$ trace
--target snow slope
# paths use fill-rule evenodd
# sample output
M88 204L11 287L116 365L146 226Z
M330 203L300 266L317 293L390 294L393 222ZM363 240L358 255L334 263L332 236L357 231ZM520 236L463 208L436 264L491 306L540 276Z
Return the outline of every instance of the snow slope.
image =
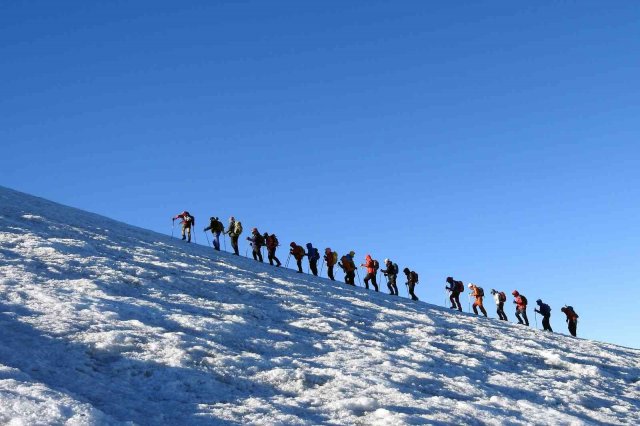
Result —
M640 424L640 351L608 344L554 335L375 293L265 265L181 241L0 187L0 424L115 424L129 422L140 424L507 424Z

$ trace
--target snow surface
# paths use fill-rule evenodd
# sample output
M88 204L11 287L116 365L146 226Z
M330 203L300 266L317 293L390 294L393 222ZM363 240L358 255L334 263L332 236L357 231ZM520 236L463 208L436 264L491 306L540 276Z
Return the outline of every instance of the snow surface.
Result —
M614 345L555 335L356 288L239 258L58 204L0 187L0 423L12 425L55 424L310 424L389 425L422 424L640 424L640 351Z

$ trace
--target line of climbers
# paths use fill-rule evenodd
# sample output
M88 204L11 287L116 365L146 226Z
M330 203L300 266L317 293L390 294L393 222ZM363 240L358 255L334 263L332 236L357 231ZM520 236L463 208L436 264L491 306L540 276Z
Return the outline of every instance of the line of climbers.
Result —
M275 254L279 243L276 234L260 233L257 228L253 228L251 236L247 238L252 248L253 260L263 262L262 247L266 246L269 264L280 268L282 264ZM346 284L355 286L355 278L358 271L354 261L355 252L351 251L338 259L338 253L326 247L322 265L327 264L327 275L331 281L335 281L334 268L336 264L344 271ZM203 231L211 231L213 235L213 248L220 252L220 234L229 235L234 255L239 255L238 240L243 231L242 223L231 216L226 232L218 217L211 217L209 225ZM302 260L306 255L309 263L309 269L314 276L318 276L318 263L321 253L310 243L306 244L306 249L292 241L286 265L288 267L289 258L293 256L296 261L298 273L303 273ZM463 282L447 276L445 289L449 292L450 308L463 312L459 297L466 290ZM384 260L385 269L380 270L386 280L390 295L398 296L397 279L399 272L399 266L388 258ZM379 291L377 280L380 263L367 254L364 262L360 266L366 268L366 274L363 281L367 290L370 282L375 291ZM529 325L526 309L528 302L525 296L514 290L512 294L514 298L513 302L516 306L515 315L519 324ZM487 312L483 305L484 289L469 282L470 298L474 299L472 307L474 314L478 315L478 310L487 318ZM182 240L191 241L191 228L195 226L195 218L186 211L173 217L173 221L181 218ZM536 301L538 308L533 311L543 316L542 323L544 331L553 331L550 324L551 307L540 299ZM412 300L419 300L415 293L415 287L419 280L418 274L408 268L404 268L407 290ZM497 306L497 314L500 320L509 321L503 309L507 298L505 292L492 289L491 293ZM565 314L570 334L575 337L577 332L577 315L572 306L566 306L560 309Z
M460 295L465 289L463 281L454 280L453 277L447 277L446 281L449 285L444 287L449 293L449 299L451 303L450 309L456 309L462 312L462 307L459 299ZM513 302L516 306L515 315L518 320L518 324L523 324L529 327L529 321L526 313L528 302L527 298L517 290L513 290L512 294L514 298ZM473 299L472 307L474 314L478 315L478 309L486 317L488 316L483 304L484 292L483 288L469 282L468 286L470 293L469 297ZM540 299L535 301L539 308L533 310L542 316L542 320L543 330L553 332L550 323L551 311L551 307ZM500 320L509 321L504 311L504 304L507 300L506 294L502 291L492 289L491 294L493 297L497 308L496 312ZM575 337L577 332L577 324L578 316L572 306L564 306L561 310L566 316L566 320L570 334Z

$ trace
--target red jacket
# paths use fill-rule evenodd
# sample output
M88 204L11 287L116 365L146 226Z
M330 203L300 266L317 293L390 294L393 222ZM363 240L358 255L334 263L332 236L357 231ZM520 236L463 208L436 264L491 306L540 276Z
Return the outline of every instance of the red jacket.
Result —
M525 304L520 295L516 297L515 300L517 307L518 310L525 310L527 305Z
M186 212L182 212L184 213L179 214L174 217L173 216L173 220L177 219L181 219L181 224L185 225L194 226L195 226L195 218L188 213Z
M365 266L367 269L367 273L372 274L376 274L377 271L376 270L374 266L374 262L371 257L370 255L367 255L365 259L365 262L367 263L361 264L361 266Z

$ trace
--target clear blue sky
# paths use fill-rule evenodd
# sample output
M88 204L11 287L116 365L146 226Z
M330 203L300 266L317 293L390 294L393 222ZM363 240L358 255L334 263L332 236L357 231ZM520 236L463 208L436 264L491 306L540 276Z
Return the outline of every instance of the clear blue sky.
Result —
M502 1L410 2L235 2L64 2L3 2L0 6L0 139L2 146L0 184L165 233L171 233L171 216L185 209L196 215L198 231L211 215L238 217L246 227L278 233L282 242L313 243L343 252L354 249L360 261L367 252L379 259L388 257L421 273L418 295L428 302L443 304L446 275L509 292L517 288L533 302L539 297L553 306L552 324L557 331L567 332L560 306L571 303L581 316L579 335L640 348L639 320L640 232L640 147L640 5L637 1L523 2Z

